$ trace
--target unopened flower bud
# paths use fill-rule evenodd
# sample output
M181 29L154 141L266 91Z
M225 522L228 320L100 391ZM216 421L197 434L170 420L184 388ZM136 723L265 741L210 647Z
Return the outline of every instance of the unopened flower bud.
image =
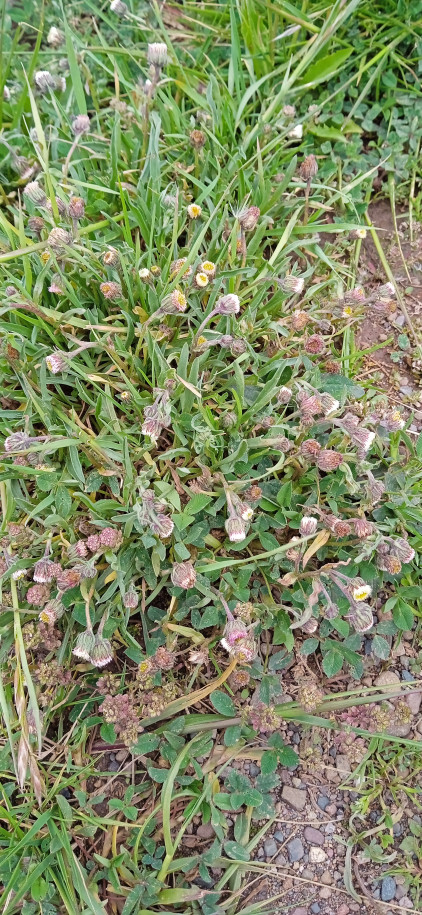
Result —
M291 295L295 294L299 294L303 291L304 285L304 279L300 277L290 275L283 278L279 283L282 290L286 293Z
M102 636L96 635L94 645L90 653L89 659L94 666L101 668L109 664L113 659L113 653L110 641Z
M295 105L291 105L287 104L283 106L282 113L285 118L294 118L296 113Z
M62 31L53 25L49 30L47 37L47 42L51 47L56 48L60 47L64 43L65 37Z
M312 535L316 533L318 524L317 519L311 516L303 516L300 523L300 534L303 536L307 536Z
M247 350L247 346L246 341L240 338L235 338L232 343L230 347L231 354L236 357L243 354Z
M372 628L374 620L372 608L367 604L363 602L353 602L353 603L349 612L346 617L357 632L363 633Z
M311 354L322 354L325 350L325 342L322 336L318 334L314 334L309 337L305 343L305 349L306 353Z
M28 436L26 432L17 432L13 433L5 439L3 447L6 452L17 452L25 450L30 446L34 439Z
M356 535L359 539L365 539L370 536L374 531L374 525L365 518L357 518L354 523L354 528Z
M305 457L312 460L316 458L321 450L321 446L316 440L312 439L308 439L301 443L300 449L300 453Z
M231 315L238 314L240 310L240 302L239 297L235 294L229 293L219 299L215 307L215 311L219 314L224 315Z
M391 554L399 559L404 564L411 562L415 556L415 551L411 545L409 544L407 540L401 537L396 537L392 543L391 548Z
M198 129L195 129L190 132L189 136L190 142L193 148L199 150L204 146L206 141L206 137L203 131Z
M293 330L297 331L301 331L306 327L310 320L308 314L302 311L297 311L293 313L291 322Z
M46 205L47 199L43 189L40 186L37 181L32 181L27 184L24 189L23 192L24 197L31 201L39 206L43 207Z
M195 586L197 576L192 561L185 561L187 562L174 563L171 573L171 579L174 586L187 590Z
M110 10L118 16L122 18L127 14L128 10L127 4L122 1L124 0L111 0L110 6Z
M45 222L43 218L35 216L31 216L28 220L27 225L28 229L36 234L40 239L43 230L45 227Z
M155 517L151 522L150 525L152 533L156 534L160 539L166 539L171 536L172 532L174 528L174 523L171 518L163 513L158 513Z
M86 661L90 660L90 657L95 645L95 634L90 630L86 630L79 634L72 652L76 657Z
M126 609L136 609L138 605L139 601L138 595L132 583L127 592L124 593L123 598L123 604Z
M59 563L56 563L45 557L38 561L35 565L33 571L33 578L36 583L49 583L55 579L60 573L62 569Z
M282 405L287 405L291 401L292 395L292 390L286 386L282 386L277 393L277 402Z
M101 546L111 549L117 549L121 545L122 539L122 535L120 531L110 527L106 527L101 530L99 534L99 541Z
M245 523L240 517L234 516L228 518L225 523L225 529L229 538L230 542L242 542L246 537L246 528Z
M72 244L72 239L70 234L62 228L57 227L53 228L49 234L47 241L49 245L53 250L61 251L63 248Z
M53 89L55 86L55 78L49 71L45 70L39 70L34 75L34 80L36 87L40 92L44 93L49 89Z
M148 44L147 59L149 64L163 69L167 64L168 60L168 53L166 43L155 42Z

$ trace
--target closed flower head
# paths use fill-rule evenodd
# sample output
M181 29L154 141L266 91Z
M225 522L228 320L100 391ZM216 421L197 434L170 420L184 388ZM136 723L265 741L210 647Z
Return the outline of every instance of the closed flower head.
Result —
M340 466L344 459L344 457L341 453L327 449L323 449L317 454L316 463L319 469L327 472L336 470Z
M90 129L90 119L88 115L80 114L73 119L72 126L72 131L75 136L81 135L89 133Z
M106 299L113 301L120 299L122 296L122 288L120 284L112 281L100 283L100 290Z
M171 578L173 585L187 590L195 586L197 576L192 561L185 561L187 562L174 563L171 573Z
M312 153L303 160L299 168L299 175L301 179L308 182L317 175L318 171L318 164L316 158Z
M258 222L260 215L260 209L256 206L252 206L248 208L243 210L238 217L241 228L245 231L250 231L254 230Z
M300 523L300 535L305 536L312 535L316 533L318 522L314 517L310 516L303 516Z
M235 294L229 293L219 299L215 307L215 312L222 315L231 315L238 314L240 310L240 302L239 297Z
M159 68L163 68L167 65L168 59L168 53L166 43L155 42L148 44L147 59L149 64Z
M23 194L26 199L31 201L31 202L43 207L46 205L47 199L44 191L38 183L37 181L32 181L27 184L23 190Z
M246 537L246 527L245 522L242 518L235 516L228 518L225 523L225 528L230 542L242 542Z
M303 290L304 286L304 282L303 278L295 276L289 275L280 280L280 286L283 291L288 294L300 294Z
M66 354L60 351L56 351L51 353L46 357L45 362L47 367L52 374L57 374L63 372L67 367L67 358Z
M49 245L53 250L57 250L59 251L65 247L71 245L72 241L71 235L65 230L58 227L51 230L47 240Z
M95 646L95 636L92 630L86 630L79 634L72 652L79 659L88 661Z

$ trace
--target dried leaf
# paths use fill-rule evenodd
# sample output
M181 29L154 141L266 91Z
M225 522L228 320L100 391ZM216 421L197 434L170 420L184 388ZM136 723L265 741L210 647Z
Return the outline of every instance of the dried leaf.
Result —
M306 551L303 557L302 563L302 567L305 568L308 562L317 551L327 542L330 537L330 532L326 530L323 530L319 532Z

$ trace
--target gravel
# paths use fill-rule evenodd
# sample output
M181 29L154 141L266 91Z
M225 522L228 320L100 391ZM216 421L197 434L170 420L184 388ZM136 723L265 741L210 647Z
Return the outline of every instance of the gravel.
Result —
M296 810L300 812L304 810L307 800L307 794L306 790L292 787L288 785L283 785L282 796L283 800Z
M321 810L325 811L327 807L330 803L330 798L322 795L320 795L317 799L317 805L319 806Z
M267 838L264 843L264 851L266 858L270 858L277 854L278 848L277 844L274 838Z
M303 858L305 853L304 848L302 842L300 838L295 838L287 844L288 855L290 863L293 863L299 861Z
M395 879L391 876L387 876L382 880L381 889L381 900L384 902L388 902L394 899L397 887Z
M256 764L252 762L249 767L249 774L253 777L257 777L260 773L260 769Z
M304 831L304 836L306 841L313 845L324 845L325 837L320 830L313 827L307 826Z

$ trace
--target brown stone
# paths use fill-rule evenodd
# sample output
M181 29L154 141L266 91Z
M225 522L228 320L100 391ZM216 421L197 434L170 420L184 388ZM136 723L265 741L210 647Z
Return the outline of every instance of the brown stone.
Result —
M283 800L296 810L300 812L304 810L307 800L307 794L306 790L300 789L285 785L282 791L282 796Z

